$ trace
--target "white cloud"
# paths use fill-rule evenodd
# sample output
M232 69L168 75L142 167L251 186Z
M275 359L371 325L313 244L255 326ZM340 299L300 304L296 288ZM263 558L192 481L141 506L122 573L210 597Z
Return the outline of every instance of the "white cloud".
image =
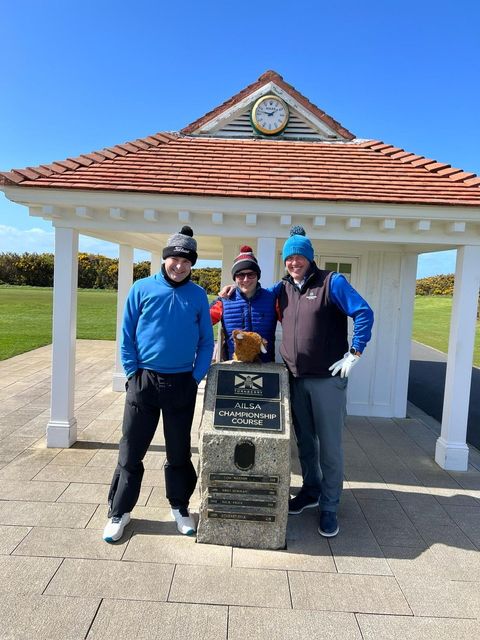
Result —
M24 231L14 227L4 225L0 225L0 252L12 252L16 253L33 252L40 253L49 252L53 252L54 248L54 232L38 228L32 228Z
M5 225L0 225L0 253L6 252L21 253L27 252L32 253L54 253L54 246L55 234L54 230L47 230L39 228L23 229ZM118 258L118 245L87 236L80 235L79 240L79 251L82 252L98 254L113 258ZM134 253L134 258L136 262L150 259L150 253L136 249ZM196 266L200 267L205 266L221 266L221 261L213 261L199 260Z
M0 225L0 252L7 252L22 253L26 252L45 253L54 253L55 235L54 230L47 230L39 228L19 229L15 227L4 225ZM118 246L114 244L89 237L80 235L79 242L79 248L80 252L97 253L110 257L118 257Z

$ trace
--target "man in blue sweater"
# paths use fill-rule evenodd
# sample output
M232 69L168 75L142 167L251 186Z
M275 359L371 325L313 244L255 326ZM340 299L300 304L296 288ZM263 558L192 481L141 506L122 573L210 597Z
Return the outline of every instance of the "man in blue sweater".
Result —
M139 496L144 469L142 461L152 440L162 412L166 451L165 476L166 495L171 507L171 512L180 533L192 536L195 532L195 523L188 510L189 501L196 485L197 475L191 460L190 434L194 413L198 384L206 374L210 365L213 349L213 335L206 292L190 280L191 270L197 259L197 244L190 227L184 226L180 232L170 237L163 253L164 262L160 273L134 282L125 304L121 342L121 357L127 380L127 392L118 462L113 477L108 497L109 517L103 536L104 541L113 542L121 538Z
M339 530L336 514L343 485L343 457L342 434L346 413L347 378L353 366L357 364L371 336L373 313L368 304L341 274L319 269L315 264L313 247L303 228L296 225L284 245L282 255L287 271L277 299L283 331L280 352L289 371L292 416L299 453L303 481L301 490L289 503L289 514L297 514L308 508L320 506L319 534L326 537L334 537ZM350 349L347 340L348 316L353 317L354 331Z

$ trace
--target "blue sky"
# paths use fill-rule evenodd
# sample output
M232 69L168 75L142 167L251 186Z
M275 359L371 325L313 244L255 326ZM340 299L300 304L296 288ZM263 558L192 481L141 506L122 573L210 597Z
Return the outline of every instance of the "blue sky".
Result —
M3 2L0 29L0 53L2 64L0 79L0 164L1 170L47 163L165 130L178 130L232 96L270 68L359 137L378 139L479 174L480 122L477 109L480 102L480 4L470 0L378 1L308 2L218 2L181 0L171 4L156 1L89 0L73 3L57 0L23 0L19 3ZM0 193L0 251L52 251L53 235L49 223L29 217L26 209L8 202ZM420 257L418 277L454 271L455 252L444 252ZM81 250L117 255L115 246L81 237Z

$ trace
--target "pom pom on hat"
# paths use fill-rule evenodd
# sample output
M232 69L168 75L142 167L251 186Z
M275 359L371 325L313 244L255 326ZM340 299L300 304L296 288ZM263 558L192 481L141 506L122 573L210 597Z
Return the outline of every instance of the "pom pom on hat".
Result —
M293 225L290 230L290 236L286 241L283 248L282 255L283 262L285 262L288 257L292 255L301 255L311 262L314 260L314 251L310 240L306 235L306 233L303 227L299 225Z
M193 236L193 230L187 225L182 227L181 231L173 235L168 239L167 246L163 249L162 255L164 260L169 257L183 257L191 262L192 266L195 264L198 257L197 250L197 243Z
M232 274L232 278L235 279L235 275L240 271L247 269L254 271L257 275L259 279L261 275L261 271L256 258L251 247L247 245L243 245L240 249L240 253L235 259L233 263L231 272Z

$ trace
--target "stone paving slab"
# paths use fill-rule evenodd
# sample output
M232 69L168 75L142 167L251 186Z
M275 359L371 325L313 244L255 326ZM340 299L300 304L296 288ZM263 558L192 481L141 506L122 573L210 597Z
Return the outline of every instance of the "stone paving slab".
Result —
M38 596L21 596L8 594L0 598L0 613L2 640L81 640L85 637L98 608L100 603L100 599L90 599L66 597Z
M403 576L396 578L415 616L423 616L457 618L480 618L480 591L478 583L457 581L444 579L431 580L422 576Z
M5 555L9 555L30 531L30 527L0 525L0 554Z
M289 579L293 608L314 610L377 613L384 613L406 615L412 614L407 602L400 589L395 578L382 576L345 575L339 574L296 572L289 572Z
M166 601L175 567L171 564L156 564L144 562L125 562L105 560L71 559L66 558L45 591L46 595L91 597L156 601Z
M290 596L286 571L278 571L217 567L189 566L177 566L168 600L172 602L192 602L206 604L220 604L282 608L291 608Z
M68 486L68 483L60 482L50 482L46 483L33 481L5 480L0 483L0 500L29 501L40 501L51 502L56 501Z
M115 544L106 544L96 530L55 528L35 527L26 537L14 551L14 555L84 558L119 560L122 556L128 541L128 534L121 541Z
M363 640L354 615L346 613L339 613L277 609L273 610L255 607L242 607L232 606L229 611L228 640L265 640L269 638L276 640L310 640L318 638L325 640Z
M102 602L86 640L131 640L135 638L144 640L227 640L228 610L227 606L212 606L208 605L112 600L106 599Z
M0 501L0 523L6 525L18 525L52 527L66 527L83 529L87 524L95 511L95 505L85 504L68 504L20 501Z
M0 556L0 594L8 593L22 595L29 595L42 594L52 577L55 573L62 562L62 558L29 557L9 556Z
M197 544L194 537L177 535L175 523L171 523L169 535L162 535L156 532L149 534L135 532L128 544L123 560L143 562L170 563L178 565L198 565L231 567L232 547L206 544Z
M441 617L437 618L427 617L409 617L369 615L358 614L357 619L364 640L472 640L479 637L480 625L478 621L468 620L456 620Z

